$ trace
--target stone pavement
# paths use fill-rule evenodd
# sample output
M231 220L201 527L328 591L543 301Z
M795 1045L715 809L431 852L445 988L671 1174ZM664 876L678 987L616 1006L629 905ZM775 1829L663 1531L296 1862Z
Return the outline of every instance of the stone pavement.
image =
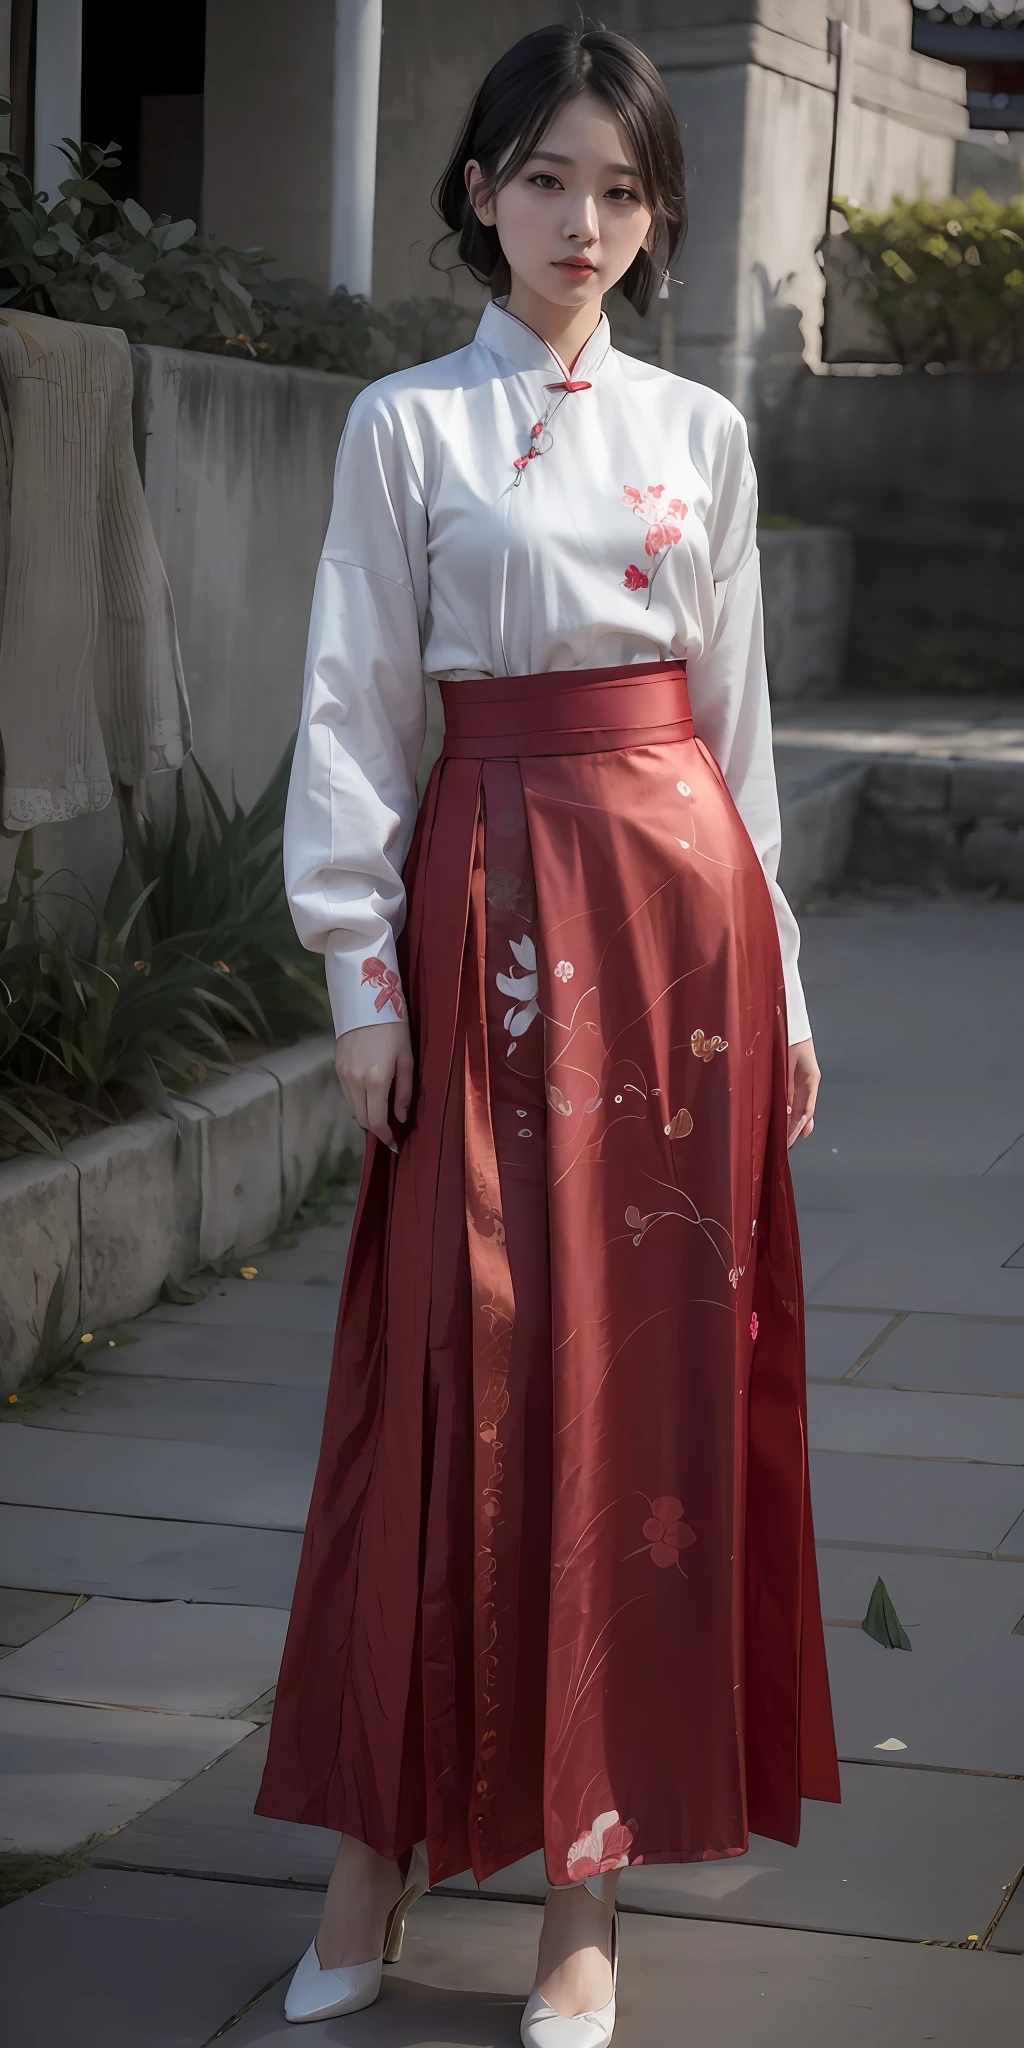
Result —
M805 920L806 980L826 1082L815 1138L795 1155L808 1293L810 1443L824 1613L843 1775L841 1807L806 1805L799 1849L757 1838L737 1861L632 1871L623 1882L620 2048L889 2048L1018 2047L1024 1941L1024 1657L1024 913L1024 905L849 897ZM226 1278L195 1308L158 1307L134 1326L140 1342L99 1355L86 1388L0 1430L2 1845L52 1851L99 1837L87 1867L0 1913L0 2030L14 2048L202 2048L221 2035L235 2048L284 2048L283 1982L314 1929L335 1840L318 1831L255 1820L251 1811L320 1424L346 1228L343 1217L257 1259L257 1279ZM532 1859L477 1889L470 1879L442 1885L410 1915L405 1954L370 2012L308 2029L309 2041L400 2048L512 2048L534 1961L542 1882ZM884 1650L858 1627L881 1574L913 1651Z

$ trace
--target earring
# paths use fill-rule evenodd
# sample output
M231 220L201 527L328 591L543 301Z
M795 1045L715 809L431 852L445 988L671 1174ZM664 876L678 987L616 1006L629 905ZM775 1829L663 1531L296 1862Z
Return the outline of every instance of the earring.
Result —
M669 283L681 285L685 282L671 277L666 268L662 272L662 283L658 294L659 300L668 300L670 296L669 289Z

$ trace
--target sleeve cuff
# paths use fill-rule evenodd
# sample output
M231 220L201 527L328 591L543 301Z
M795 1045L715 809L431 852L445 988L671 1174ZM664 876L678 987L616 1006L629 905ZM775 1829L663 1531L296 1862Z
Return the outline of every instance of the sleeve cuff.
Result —
M338 943L329 943L325 953L326 978L336 1038L353 1029L376 1023L405 1020L407 1011L398 968L393 935L389 931L373 952Z
M795 963L784 963L784 976L786 992L788 1044L793 1045L811 1037L811 1028L800 976Z

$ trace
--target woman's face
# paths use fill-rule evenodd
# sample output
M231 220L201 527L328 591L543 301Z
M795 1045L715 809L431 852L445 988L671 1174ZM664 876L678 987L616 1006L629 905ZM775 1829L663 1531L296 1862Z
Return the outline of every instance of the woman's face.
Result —
M495 227L515 285L565 309L577 309L600 299L622 277L649 236L652 221L626 132L609 106L589 91L570 101L555 115L534 153L515 176L490 199L477 199L476 192L483 180L480 165L474 161L466 166L466 184L481 222Z

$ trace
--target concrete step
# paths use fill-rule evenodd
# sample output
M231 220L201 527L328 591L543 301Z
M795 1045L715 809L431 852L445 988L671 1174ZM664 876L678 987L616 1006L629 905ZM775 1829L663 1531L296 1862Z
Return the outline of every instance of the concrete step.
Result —
M1010 700L965 705L955 701L860 698L775 707L776 755L783 826L782 884L797 909L845 879L902 883L927 889L989 889L1011 897L1024 897L1024 707Z

